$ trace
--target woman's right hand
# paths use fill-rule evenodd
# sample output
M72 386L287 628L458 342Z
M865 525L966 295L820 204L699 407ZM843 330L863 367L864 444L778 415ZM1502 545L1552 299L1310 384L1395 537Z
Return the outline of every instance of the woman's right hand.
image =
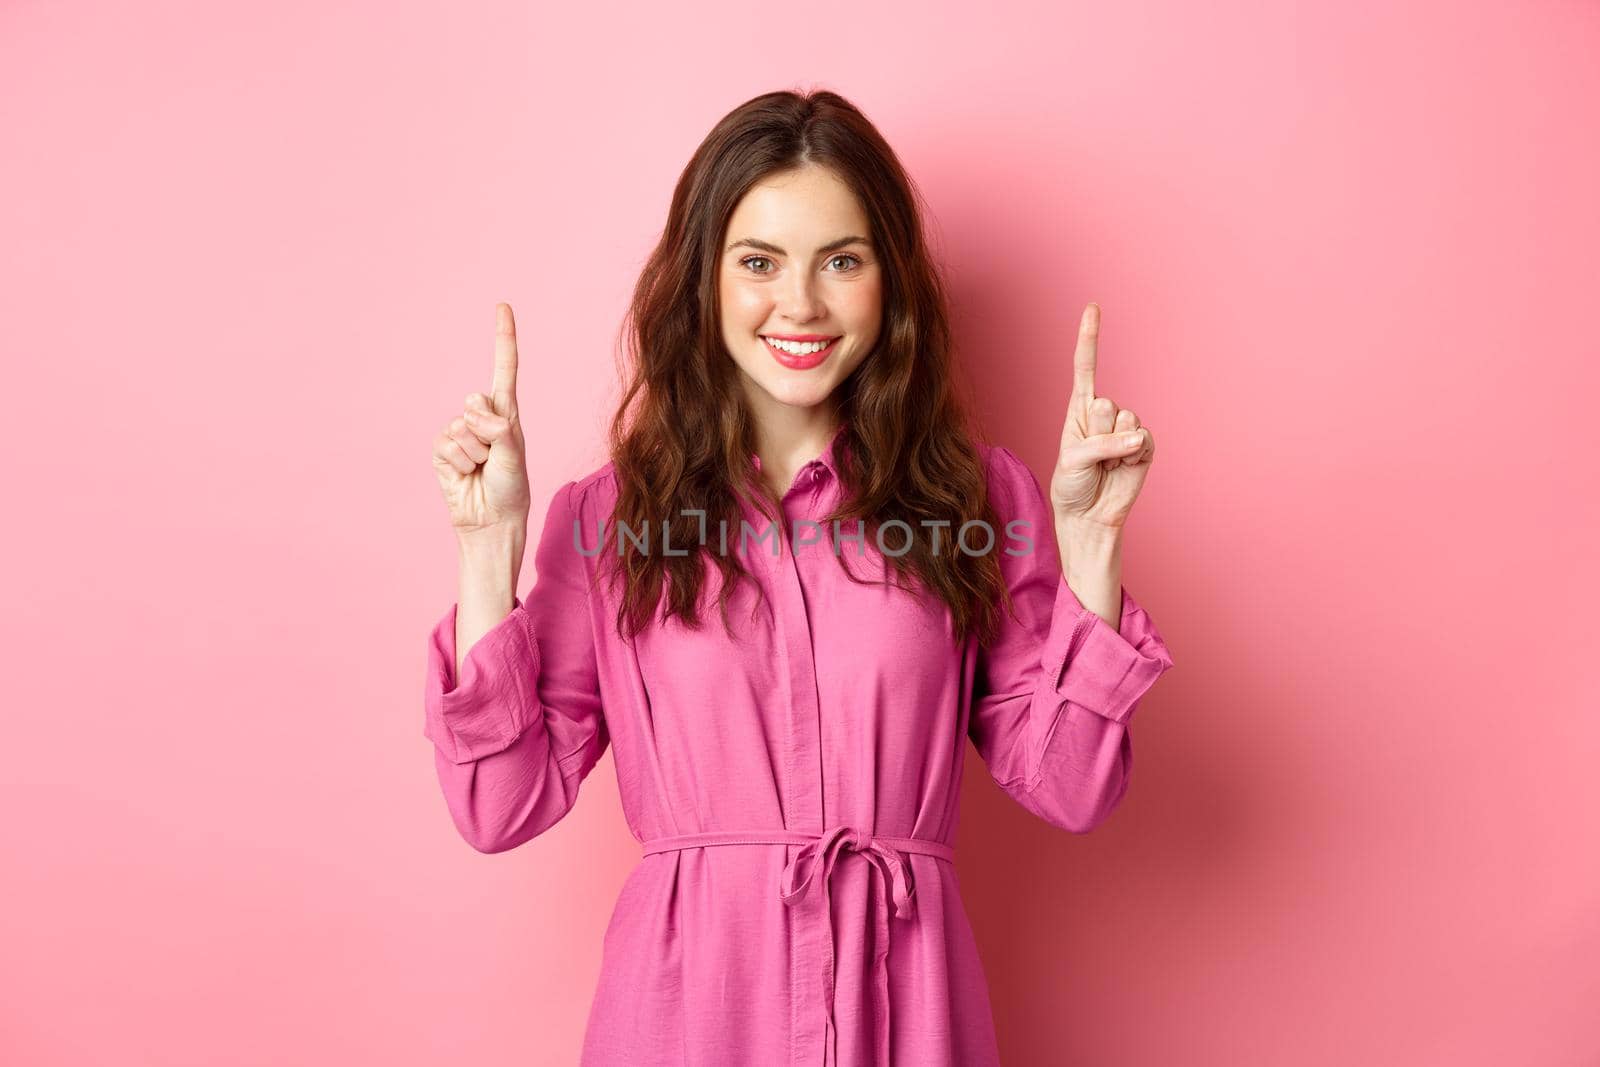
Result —
M473 393L466 396L462 415L454 418L434 440L432 460L458 538L469 540L509 532L521 537L526 531L530 502L523 433L516 403L517 352L514 319L510 305L502 303L496 305L496 330L492 394Z

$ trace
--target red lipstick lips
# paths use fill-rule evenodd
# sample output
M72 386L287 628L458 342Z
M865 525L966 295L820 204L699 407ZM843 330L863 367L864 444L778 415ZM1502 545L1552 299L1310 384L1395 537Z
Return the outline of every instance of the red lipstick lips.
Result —
M827 335L798 335L794 336L772 335L763 335L763 342L771 354L783 365L791 369L802 370L813 368L825 361L836 347L838 338L828 339ZM802 355L798 355L786 352L769 342L768 337L799 342L829 340L828 344L820 350Z

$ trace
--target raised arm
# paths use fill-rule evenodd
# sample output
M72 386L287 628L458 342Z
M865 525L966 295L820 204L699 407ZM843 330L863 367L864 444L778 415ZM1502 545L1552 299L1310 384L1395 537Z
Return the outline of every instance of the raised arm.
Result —
M1121 530L1146 479L1154 453L1154 438L1134 413L1094 394L1100 309L1091 303L1083 315L1073 362L1073 385L1048 501L1033 473L1007 448L992 449L990 483L997 510L1032 540L1031 552L1002 552L1001 563L1018 617L1006 616L999 640L980 653L970 734L998 783L1024 806L1058 827L1085 833L1105 820L1127 792L1133 748L1127 725L1141 697L1174 662L1153 622L1121 582Z
M577 483L568 482L552 498L536 552L537 579L526 603L515 595L526 536L529 497L523 436L516 401L517 352L514 319L509 305L497 306L493 394L468 394L464 410L435 439L433 461L458 539L459 598L429 636L424 733L434 744L437 771L450 813L461 835L480 852L503 852L532 838L559 820L575 803L578 786L609 743L600 702L585 559L573 546Z

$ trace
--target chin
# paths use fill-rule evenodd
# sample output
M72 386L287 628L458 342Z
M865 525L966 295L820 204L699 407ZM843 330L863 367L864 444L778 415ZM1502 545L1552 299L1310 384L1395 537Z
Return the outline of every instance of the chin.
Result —
M814 407L826 401L832 392L832 387L808 387L799 388L764 388L773 399L787 406L802 408Z

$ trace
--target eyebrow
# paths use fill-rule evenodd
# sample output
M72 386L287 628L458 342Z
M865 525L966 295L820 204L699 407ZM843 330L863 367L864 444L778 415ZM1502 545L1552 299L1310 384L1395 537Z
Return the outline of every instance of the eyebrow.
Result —
M745 237L728 245L725 251L730 252L739 247L744 246L779 255L788 255L783 249L771 243L752 237ZM861 244L870 248L871 244L867 238L857 235L849 235L829 242L818 249L818 253L827 253L852 244Z

